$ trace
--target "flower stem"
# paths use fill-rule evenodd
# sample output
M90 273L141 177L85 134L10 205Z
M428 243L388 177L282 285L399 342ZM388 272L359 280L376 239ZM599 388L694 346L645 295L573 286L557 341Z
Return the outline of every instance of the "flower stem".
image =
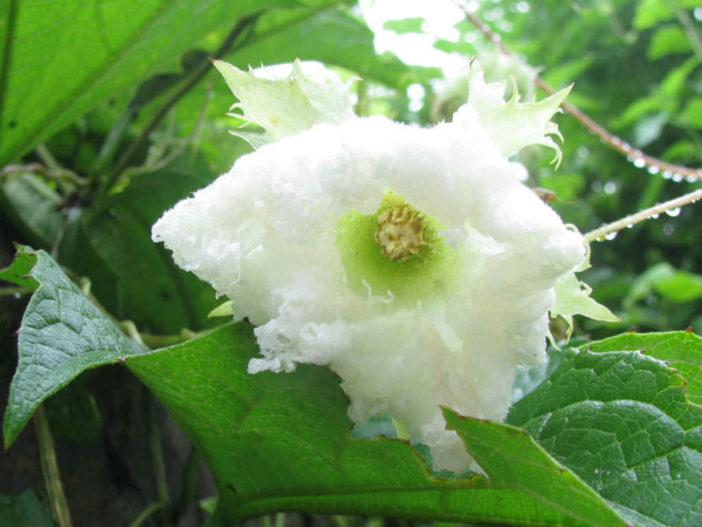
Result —
M702 199L702 189L698 189L694 191L674 199L656 205L620 219L616 221L589 232L585 236L586 241L600 241L607 239L607 235L611 234L645 220L657 216L662 213L675 209Z
M51 510L58 527L72 527L72 521L70 512L63 488L58 465L53 441L46 412L43 405L40 405L34 415L33 420L38 441L41 465L47 493Z
M612 134L571 103L564 101L561 105L562 109L572 116L594 134L601 138L609 146L628 158L638 167L642 168L647 167L650 173L661 172L667 174L684 176L689 179L702 179L702 169L687 167L666 162L657 158L650 156L635 148L627 142ZM507 56L514 56L514 54L490 28L475 15L459 4L467 19L494 45L498 48L501 53ZM537 86L549 95L555 94L555 90L537 75L534 81Z

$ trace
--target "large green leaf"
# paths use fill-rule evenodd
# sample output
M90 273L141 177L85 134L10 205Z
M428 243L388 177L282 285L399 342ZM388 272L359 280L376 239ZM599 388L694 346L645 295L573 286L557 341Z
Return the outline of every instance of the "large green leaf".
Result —
M489 479L476 475L469 479L445 480L430 477L420 457L405 441L386 439L350 439L351 423L346 414L348 401L339 386L339 379L325 368L304 365L291 374L261 373L249 376L246 371L248 360L258 353L250 325L242 323L227 326L204 337L148 355L128 358L126 364L159 397L207 459L220 491L219 505L213 524L230 524L243 518L279 510L399 516L509 525L624 525L596 494L565 469L556 464L520 430L508 426L474 420L463 420L446 409L447 422L461 434L473 456L484 466Z
M9 0L0 11L0 72L0 166L18 157L95 105L120 90L135 86L142 80L160 71L176 69L179 57L206 34L217 27L233 27L238 18L274 7L313 6L328 5L329 0L279 0L224 2L213 0L151 0L125 3L115 2L68 0L44 3Z
M570 349L565 351L561 364L546 381L514 406L508 419L510 423L524 428L555 458L573 471L611 503L626 518L641 526L698 526L702 521L702 408L688 401L685 392L685 379L662 362L637 352L617 351L598 353Z
M129 338L74 285L45 251L33 253L30 249L22 248L15 263L24 273L31 256L37 261L28 275L39 284L26 309L19 332L18 349L18 366L9 391L8 402L3 423L3 434L6 448L10 446L41 402L67 384L84 370L104 364L119 362L127 356L143 353L146 349ZM2 273L11 276L11 268Z
M702 338L689 331L680 331L678 332L648 333L637 333L631 332L588 344L588 348L595 352L619 351L639 351L647 355L667 362L669 366L675 368L687 381L687 396L693 403L702 404Z

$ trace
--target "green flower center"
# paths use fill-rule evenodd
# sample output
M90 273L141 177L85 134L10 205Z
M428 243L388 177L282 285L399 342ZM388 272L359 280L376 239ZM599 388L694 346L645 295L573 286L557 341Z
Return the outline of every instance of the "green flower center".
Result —
M342 258L349 288L360 295L368 295L370 289L374 295L385 295L389 290L397 300L410 303L448 292L457 261L457 253L438 233L446 228L439 221L422 213L405 201L403 197L388 190L377 212L371 215L363 215L355 210L340 218L337 224L336 246Z
M392 260L405 260L419 253L420 249L424 244L424 229L422 223L422 215L410 205L404 204L393 208L384 212L377 217L377 227L374 238L381 248L383 254Z

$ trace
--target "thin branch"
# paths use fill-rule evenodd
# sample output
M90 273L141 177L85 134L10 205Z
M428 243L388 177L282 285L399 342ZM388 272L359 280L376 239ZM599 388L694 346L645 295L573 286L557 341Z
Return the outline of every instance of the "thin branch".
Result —
M194 87L210 70L211 66L209 60L205 60L194 70L187 79L156 112L152 119L142 131L140 135L127 149L115 164L113 169L102 188L102 193L107 193L116 183L133 156L139 149L149 136L178 101ZM226 53L238 38L253 26L260 14L257 13L240 19L216 51L214 55L218 57Z
M586 241L600 241L610 239L619 231L650 218L654 218L663 213L677 209L685 205L696 202L702 198L702 188L674 199L656 205L620 219L614 222L601 227L585 234Z
M50 506L52 513L58 527L72 527L73 524L62 484L53 441L46 412L43 405L40 405L33 417L33 421L37 435L42 471L45 483Z
M571 103L564 101L561 105L562 109L573 116L577 120L611 147L628 158L638 168L648 168L649 173L656 173L661 172L664 176L672 177L674 181L681 180L685 177L690 181L702 179L702 168L692 168L669 163L646 154L609 132ZM506 56L516 56L502 41L500 36L496 34L476 16L467 10L465 6L459 5L468 20L492 43ZM538 76L534 79L536 85L545 92L550 95L556 91Z

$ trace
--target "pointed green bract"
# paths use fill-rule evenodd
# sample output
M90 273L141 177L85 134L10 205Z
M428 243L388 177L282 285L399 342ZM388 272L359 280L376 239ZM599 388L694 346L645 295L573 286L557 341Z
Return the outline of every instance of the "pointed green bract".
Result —
M568 340L572 334L573 326L573 315L581 315L596 320L608 322L618 322L621 320L605 306L599 303L590 296L592 291L591 287L581 281L576 276L574 271L563 276L558 282L555 287L556 297L556 301L550 311L552 317L560 316L566 321L568 326L567 333Z
M349 86L341 82L337 75L318 64L295 61L289 74L283 77L280 73L281 66L257 69L245 72L226 62L214 59L213 64L222 75L239 102L233 105L231 109L240 109L242 113L230 114L244 120L246 124L258 125L264 129L263 133L234 129L233 134L247 141L255 148L297 133L309 128L318 123L338 124L354 116L351 102Z
M588 244L586 258L574 271L567 273L561 277L555 286L556 300L550 311L551 317L561 317L567 322L567 331L566 338L570 339L573 329L573 315L581 315L596 320L608 322L617 322L621 320L605 306L599 303L591 297L592 288L584 282L577 279L576 274L590 268L590 249Z
M559 106L566 98L572 87L567 87L552 95L537 102L519 102L519 94L515 84L510 101L504 101L505 83L485 83L483 72L473 65L469 82L468 106L478 115L481 124L487 131L504 155L510 155L529 145L538 144L551 148L555 151L554 163L559 164L562 156L560 148L551 135L563 140L558 127L551 119L555 113L560 111ZM456 118L460 119L461 109L458 110Z

